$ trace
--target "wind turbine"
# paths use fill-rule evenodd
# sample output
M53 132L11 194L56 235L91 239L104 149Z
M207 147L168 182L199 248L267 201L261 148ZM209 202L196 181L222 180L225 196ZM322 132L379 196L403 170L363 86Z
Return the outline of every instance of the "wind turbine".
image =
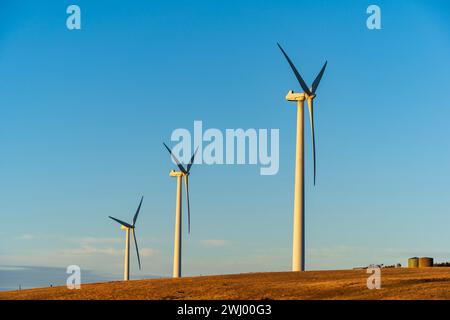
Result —
M137 255L139 270L141 270L141 266L139 253L138 246L136 238L135 230L135 226L141 207L143 199L142 195L139 205L135 214L133 218L132 224L129 224L113 217L110 216L108 217L117 222L121 225L121 229L126 231L126 243L125 247L124 270L124 281L129 281L129 271L130 255L129 251L130 245L130 231L132 232L135 244Z
M287 101L297 101L297 122L296 145L295 183L294 200L294 214L293 245L292 271L305 271L305 220L304 216L305 212L304 171L304 101L307 101L310 119L312 142L314 181L314 186L316 181L316 168L315 143L313 102L316 95L316 91L326 68L328 62L325 62L322 68L312 84L311 88L308 87L291 60L278 42L277 44L293 71L304 93L294 93L294 91L289 91L286 97Z
M181 256L182 236L181 228L182 220L181 222L182 204L182 179L184 178L185 185L186 191L186 197L188 213L188 232L190 235L190 215L189 192L189 186L188 177L190 174L190 170L194 161L194 159L198 149L198 146L191 158L189 163L186 168L184 167L172 152L170 148L164 143L163 143L165 147L171 155L180 170L180 171L171 170L169 174L172 177L177 177L176 211L175 231L174 242L174 250L173 273L173 278L177 278L181 277Z

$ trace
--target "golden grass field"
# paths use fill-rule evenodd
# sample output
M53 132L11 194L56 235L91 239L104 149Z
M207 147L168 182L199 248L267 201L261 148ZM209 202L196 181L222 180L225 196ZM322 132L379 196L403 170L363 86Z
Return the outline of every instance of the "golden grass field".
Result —
M400 268L396 269L382 269L381 280L381 290L369 290L366 285L368 274L363 270L317 271L310 271L301 273L293 272L259 273L195 277L140 280L125 282L111 282L82 285L81 290L70 290L65 287L59 287L14 291L0 292L0 299L75 299L79 300L140 299L160 300L187 299L236 299L240 300L281 299L430 299L450 299L450 268L433 268L413 269Z

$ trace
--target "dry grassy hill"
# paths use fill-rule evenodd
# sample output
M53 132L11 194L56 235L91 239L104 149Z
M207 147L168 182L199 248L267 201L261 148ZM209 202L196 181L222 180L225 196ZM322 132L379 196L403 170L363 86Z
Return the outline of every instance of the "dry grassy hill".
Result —
M81 290L69 290L65 287L60 287L4 292L0 292L0 299L152 299L450 299L450 268L402 269L382 269L382 288L378 290L368 290L366 284L368 275L365 270L317 271L312 271L301 273L288 272L270 273L258 273L214 276L192 277L177 279L161 279L141 280L125 282L113 282L82 285Z

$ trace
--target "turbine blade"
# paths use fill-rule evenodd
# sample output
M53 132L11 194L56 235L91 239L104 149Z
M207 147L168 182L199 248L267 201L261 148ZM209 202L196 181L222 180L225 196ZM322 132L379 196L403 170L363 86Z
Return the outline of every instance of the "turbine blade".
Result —
M187 166L187 173L189 173L192 165L194 162L195 157L199 147L197 147L195 151L190 160L189 164Z
M188 232L190 235L190 209L189 192L189 188L188 175L185 175L184 177L186 193L186 197L188 213Z
M186 170L185 169L180 162L175 156L172 152L170 148L164 143L163 143L166 148L171 155L174 160L181 171L181 172L186 173Z
M314 94L318 86L325 71L327 65L327 61L326 61L323 66L321 70L314 81L312 85L312 93Z
M301 76L297 70L295 66L291 60L283 49L279 43L277 43L278 46L282 52L288 62L296 77L301 87L304 91L306 94L311 95L311 91L310 90Z
M132 228L134 227L129 224L113 217L110 216L108 217L115 221L124 226L128 228Z
M137 255L138 260L139 270L141 270L141 265L139 252L138 247L137 241L135 233L135 229L133 227L132 231L135 244Z
M310 118L311 133L312 139L312 146L313 160L314 180L314 186L316 182L316 165L315 146L315 140L314 121L314 114L313 103L313 99L307 99L308 107Z
M133 226L135 226L136 221L140 211L143 199L143 196L142 196L138 207L133 219Z

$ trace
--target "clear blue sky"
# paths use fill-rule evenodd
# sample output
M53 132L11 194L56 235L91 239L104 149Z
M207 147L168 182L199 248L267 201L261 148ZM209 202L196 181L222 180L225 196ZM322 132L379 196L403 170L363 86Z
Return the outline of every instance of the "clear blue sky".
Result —
M346 268L373 263L404 263L412 255L428 255L440 260L450 260L450 209L448 197L450 193L450 89L450 5L445 1L158 1L1 1L0 8L0 211L2 226L0 233L0 265L63 268L73 263L100 276L120 278L122 271L123 232L107 216L130 220L142 194L145 198L137 232L143 254L143 272L136 272L136 259L132 256L132 276L170 275L172 266L175 181L167 175L173 166L162 144L176 127L192 129L194 120L202 120L206 128L280 128L280 170L276 176L260 176L258 166L195 166L191 171L192 234L184 237L183 268L186 275L290 270L291 259L295 125L295 107L284 100L287 90L299 87L275 43L281 42L309 84L325 60L330 61L316 98L317 186L312 186L309 134L306 130L307 184L307 269ZM77 3L82 9L82 31L68 31L65 25L67 5ZM366 7L374 2L382 9L382 30L371 31L366 28Z

